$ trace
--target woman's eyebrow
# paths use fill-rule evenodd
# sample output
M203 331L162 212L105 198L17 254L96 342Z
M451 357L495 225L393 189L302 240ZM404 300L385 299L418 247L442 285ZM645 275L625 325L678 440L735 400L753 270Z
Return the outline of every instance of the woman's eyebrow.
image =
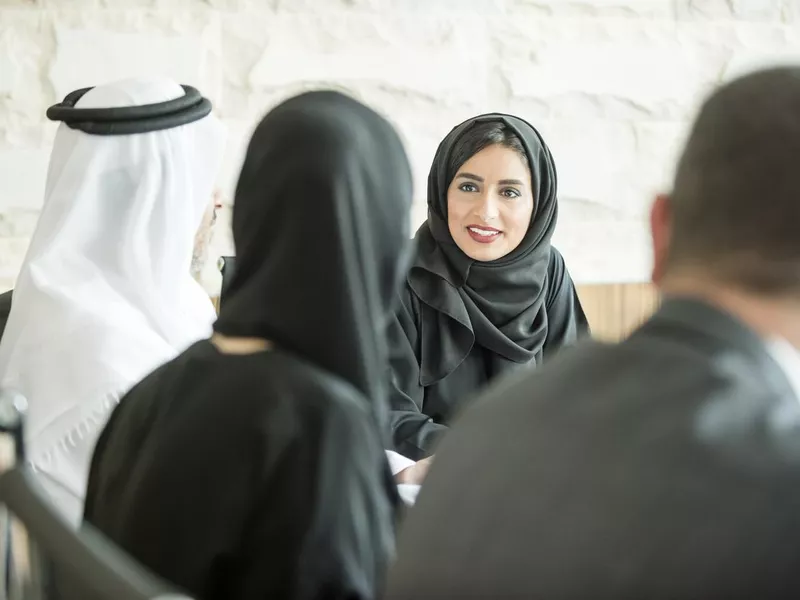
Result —
M472 179L473 180L480 182L484 182L484 178L470 173L464 172L457 174L456 178Z
M484 178L474 174L466 172L462 172L457 175L456 178L469 179L474 180L480 182L484 182ZM504 179L497 182L501 185L512 185L523 186L525 185L523 181L516 179Z

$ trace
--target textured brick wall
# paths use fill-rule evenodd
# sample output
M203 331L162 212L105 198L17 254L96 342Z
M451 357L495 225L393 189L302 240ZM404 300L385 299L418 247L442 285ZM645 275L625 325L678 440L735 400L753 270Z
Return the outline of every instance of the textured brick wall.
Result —
M457 122L481 111L512 111L537 124L552 147L560 174L561 218L556 238L577 280L587 282L639 280L647 277L649 257L644 216L652 193L668 183L675 154L701 95L717 82L753 66L774 61L800 61L800 0L0 0L0 286L11 286L42 200L49 145L55 126L43 120L46 107L74 88L135 74L160 72L197 86L210 96L230 129L227 158L219 183L230 194L247 134L260 116L280 99L307 87L329 83L347 90L381 110L402 130L417 176L415 223L424 218L424 187L428 166L438 141ZM224 221L215 250L230 248Z

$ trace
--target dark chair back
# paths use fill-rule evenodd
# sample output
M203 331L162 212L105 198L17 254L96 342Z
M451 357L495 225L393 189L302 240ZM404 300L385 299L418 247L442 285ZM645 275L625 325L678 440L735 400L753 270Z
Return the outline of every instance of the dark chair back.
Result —
M90 527L86 526L79 531L74 530L50 503L25 461L24 432L25 401L20 395L0 391L0 548L0 568L4 572L0 582L0 599L10 600L191 600L188 596L182 595L156 577Z

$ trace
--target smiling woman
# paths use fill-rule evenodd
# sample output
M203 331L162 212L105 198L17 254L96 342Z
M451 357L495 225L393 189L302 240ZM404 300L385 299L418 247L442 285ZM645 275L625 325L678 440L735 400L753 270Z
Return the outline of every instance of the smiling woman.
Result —
M447 216L450 235L464 254L477 261L492 261L507 255L521 243L530 226L534 205L530 174L524 149L519 139L499 122L488 122L476 126L465 134L458 147L459 152L452 154L449 167L452 180L447 192Z
M454 128L438 147L428 179L428 218L416 234L417 252L401 295L401 302L389 332L392 351L390 396L394 450L417 461L431 455L441 434L470 397L495 377L523 366L538 364L588 331L586 319L562 257L549 243L557 221L557 178L553 158L539 133L528 123L512 115L492 114L476 117Z

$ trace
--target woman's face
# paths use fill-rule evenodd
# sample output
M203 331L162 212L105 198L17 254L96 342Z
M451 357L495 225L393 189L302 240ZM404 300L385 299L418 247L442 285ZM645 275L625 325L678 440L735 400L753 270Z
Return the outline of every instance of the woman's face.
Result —
M512 252L521 242L527 233L531 220L534 204L530 173L528 166L519 153L507 147L495 144L487 147L474 155L462 165L451 182L447 192L448 222L450 234L457 245L470 258L483 262L496 260Z

